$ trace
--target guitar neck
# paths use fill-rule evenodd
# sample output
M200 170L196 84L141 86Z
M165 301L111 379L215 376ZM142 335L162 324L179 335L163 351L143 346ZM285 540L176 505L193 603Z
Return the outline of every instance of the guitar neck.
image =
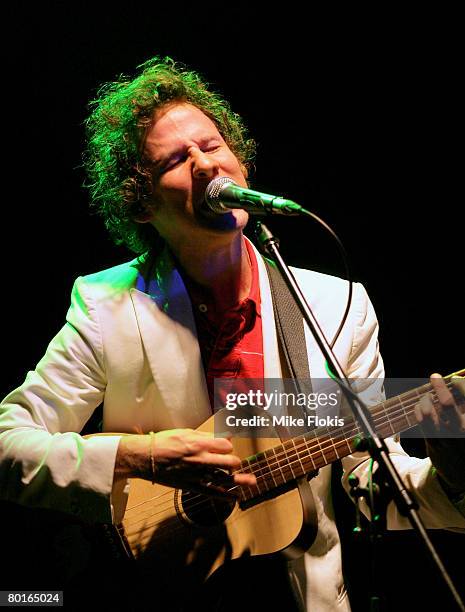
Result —
M245 501L255 498L330 464L354 452L358 443L363 435L355 419L351 417L346 419L343 427L320 428L288 440L254 456L243 460L240 471L253 473L257 478L257 485L253 487L241 487L240 498ZM384 438L400 433L418 424L414 413L414 407L425 394L432 393L434 402L438 401L432 387L429 383L379 403L370 409L372 420L378 434ZM446 385L451 389L453 376L465 377L465 369L445 377Z

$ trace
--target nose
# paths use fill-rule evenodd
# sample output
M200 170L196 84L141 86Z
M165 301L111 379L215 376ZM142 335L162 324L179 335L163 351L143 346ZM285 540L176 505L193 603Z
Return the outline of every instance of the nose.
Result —
M192 173L194 178L205 178L209 179L214 177L218 174L219 164L215 158L207 153L199 149L191 151L192 159Z

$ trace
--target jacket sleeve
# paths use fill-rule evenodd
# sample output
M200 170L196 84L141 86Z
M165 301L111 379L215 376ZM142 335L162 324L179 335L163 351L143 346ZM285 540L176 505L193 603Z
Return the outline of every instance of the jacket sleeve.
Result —
M29 506L51 508L73 514L92 522L111 522L110 498L116 453L120 436L108 436L85 439L78 434L95 409L102 401L106 387L105 367L97 312L83 279L77 279L72 292L72 301L64 326L51 342L45 354L34 371L29 372L23 384L8 395L0 405L0 498Z
M449 499L440 484L429 458L421 459L407 455L400 443L389 437L386 442L392 460L407 488L412 491L420 505L420 515L428 528L444 528L454 530L465 530L465 518ZM380 383L384 378L384 368L378 345L378 323L373 306L364 288L358 284L358 290L355 294L355 305L357 322L354 328L352 349L348 366L348 374L351 380L357 380L357 386L362 392L362 397L368 406L373 406L384 399L384 392ZM347 492L349 491L348 476L355 473L364 487L368 479L370 468L370 460L365 453L355 453L342 460L343 470L342 483ZM400 515L395 504L391 502L388 508L388 529L410 529L410 523L404 516ZM368 517L368 508L363 502L360 507Z

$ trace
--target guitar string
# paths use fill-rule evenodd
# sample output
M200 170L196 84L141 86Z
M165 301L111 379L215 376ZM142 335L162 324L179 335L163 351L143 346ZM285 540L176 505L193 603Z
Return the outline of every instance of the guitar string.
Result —
M248 470L252 466L252 473L256 475L258 480L260 478L267 479L271 473L275 486L276 482L272 474L274 470L277 474L276 467L277 464L281 473L282 471L280 461L281 457L287 460L284 466L285 468L294 463L300 462L303 469L305 469L299 455L299 450L302 449L310 451L318 445L314 443L311 447L307 446L309 441L304 439L304 443L295 446L292 453L287 452L274 454L272 464L266 457L264 461L260 460L247 466ZM354 427L355 422L351 421L350 425L352 426L349 432L341 432L344 438L340 438L335 445L334 440L338 438L333 436L323 441L323 448L325 452L334 448L336 459L341 457L337 451L339 446L339 451L341 446L341 445L350 448L349 441L346 437L347 433L359 432L358 426ZM388 402L384 402L378 405L377 413L383 413L380 415L375 416L374 421L378 421L377 426L381 426L388 425L392 430L392 426L391 422L396 420L396 417L393 418L393 413L386 414L383 404ZM210 500L200 493L192 497L190 503L190 510L194 509L197 505L202 505L205 503L210 503ZM155 515L166 511L173 506L172 505L170 500L168 507L144 518L140 519L140 518L134 522L129 518L124 521L129 526L133 526L138 522L140 522L146 519L154 518ZM405 404L401 405L402 418L405 419L405 416L412 415L413 411L409 409L418 403L418 398L411 398L414 403L409 405ZM264 482L251 487L246 487L242 486L242 488L259 489L259 493L261 494L260 488ZM172 496L175 494L170 490L156 497L159 498L168 495ZM291 465L290 470L291 477L289 480L295 479L294 471ZM231 491L241 487L241 485L235 485L228 490ZM192 504L192 500L196 498L200 499L200 503ZM235 473L242 473L244 468L236 471ZM148 502L150 500L147 500L138 505L139 506ZM339 428L340 431L348 427L347 425L343 428ZM327 463L323 452L322 457L325 461ZM316 467L312 459L312 467ZM349 454L354 450L350 449L350 452L345 454ZM397 410L394 414L401 412ZM262 474L258 473L261 471L265 472ZM134 506L129 510L134 510ZM263 467L259 464L262 464L265 463ZM268 485L266 490L269 490ZM321 440L319 443L321 447Z
M279 465L281 459L289 459L293 462L292 456L289 453L281 452L277 454L275 453L273 457L274 461L271 465L270 461L260 459L235 471L234 473L238 473L251 472L257 476L257 478L265 478L270 468L276 465ZM146 500L128 509L128 513L136 508L140 508L140 506L150 502L156 498L151 498L150 500ZM332 444L332 441L328 439L324 441L324 447L328 446L328 444ZM156 497L161 497L164 495L172 495L172 491L168 491ZM296 447L297 450L305 447L305 444L301 444ZM195 497L204 499L204 495L198 493ZM228 490L232 490L240 485L236 485ZM346 445L346 440L344 439L341 441ZM355 431L353 426L350 432ZM257 455L262 456L262 452ZM259 473L263 471L263 475ZM247 461L247 459L242 462Z
M190 508L191 510L200 504L192 504L192 499L196 498L195 497L202 498L201 506L207 503L211 504L211 500L207 498L206 500L204 496L198 495L191 499L191 503ZM146 526L143 530L151 527L157 524L157 522L155 523L150 525L146 525ZM346 440L341 440L338 444L340 447L341 443L345 444ZM156 513L149 516L145 518L150 518L154 517ZM237 488L240 486L238 485L232 488ZM132 522L132 526L134 526L135 522ZM274 483L275 484L277 483L276 482L273 477ZM339 454L336 453L336 456L339 457ZM170 502L170 504L170 509L172 506ZM292 471L292 476L294 476L293 472ZM271 466L267 466L268 468ZM269 470L270 472L273 470ZM257 477L260 478L260 476ZM173 493L170 494L173 495ZM136 521L139 522L141 521Z
M157 512L152 515L138 521L133 522L129 525L125 520L125 532L128 538L132 538L134 536L138 536L137 543L139 547L144 545L140 538L145 538L149 542L156 527L165 522L161 534L163 538L168 538L181 531L186 531L186 524L177 516L172 514L173 505L170 501L169 507L162 512L166 513L169 509L171 514L167 517L158 519L153 522L147 523L147 520L153 519L160 511ZM189 505L189 510L196 508L198 511L201 507L212 506L212 501L204 496L199 495L200 501ZM145 522L139 528L135 528L135 524ZM170 493L174 499L175 492ZM223 521L220 522L219 527L223 524ZM236 486L232 488L238 488L238 484ZM192 520L194 527L196 524ZM237 508L234 505L233 510Z
M337 456L337 448L345 445L349 445L349 441L346 437L348 433L352 434L354 430L354 422L352 418L351 421L341 428L336 428L331 432L328 438L323 440L321 433L324 428L319 428L306 436L299 436L304 439L304 443L297 446L294 444L292 451L298 451L291 454L287 448L283 445L285 452L276 453L276 447L272 447L266 451L262 451L259 455L263 455L264 453L273 451L273 457L266 457L262 460L256 461L252 464L254 469L253 473L259 478L265 477L269 472L271 475L276 486L276 482L273 476L273 470L277 473L282 472L282 467L286 468L289 463L294 463L293 457L297 456L301 462L298 452L302 449L311 451L311 455L315 453L312 449L315 445L309 447L308 443L311 436L319 438L317 441L320 446L322 451L322 455L333 447ZM397 398L392 398L381 403L376 406L372 413L375 422L380 420L384 420L382 427L387 423L393 430L392 423L400 419L409 421L408 417L412 415L412 411L410 409L412 405L401 401L400 396ZM159 498L171 494L170 490L153 497L151 497L130 508L128 512L133 510L145 504L150 503ZM389 403L393 404L400 409L386 413L386 407ZM250 469L250 464L234 472L235 473L244 473L244 469ZM259 473L261 469L261 463L266 471L264 476ZM418 398L410 398L416 406ZM281 466L280 462L283 457L286 462ZM339 438L333 434L341 431ZM203 499L203 493L196 496ZM388 436L397 431L392 432L386 432ZM275 466L278 465L279 472L276 471ZM351 426L349 432L344 430ZM381 419L376 417L381 413ZM241 486L237 485L229 490ZM272 458L273 462L271 464L269 459ZM247 488L244 484L241 488ZM297 436L294 440L300 439ZM409 395L415 391L410 391ZM331 459L329 463L334 462ZM291 442L288 439L287 443ZM284 484L285 481L279 484ZM405 409L407 407L407 413ZM416 422L412 427L416 425ZM343 438L340 437L342 434Z
M338 447L341 448L341 442L343 446L348 442L345 438L341 440L341 438L335 445L334 440L335 440L334 436L331 436L331 439L324 440L325 452L328 450L328 443L329 445L329 449L333 448L337 459L338 458L341 457L337 451ZM276 480L274 479L273 472L274 471L276 472L274 465L278 464L280 473L282 470L279 464L279 460L275 461L273 465L270 465L268 458L264 458L266 459L266 472L264 476L260 475L256 476L259 478L267 478L271 474L273 481L274 485L276 485ZM392 400L388 400L380 404L379 404L377 408L374 412L375 413L383 412L385 407L389 402L393 404ZM392 418L394 413L390 412L389 415L383 414L380 416L388 416L388 418L383 420L389 422L389 427L392 429L391 421L395 421L396 417ZM295 463L293 457L291 461L288 460L291 456L289 453L289 449L285 449L287 450L286 456L287 460L287 464ZM202 503L205 502L205 496L199 494L190 499L195 499L195 497L202 500ZM294 473L291 466L290 480L295 477ZM161 497L166 494L167 495L172 495L172 491L167 491L167 492L158 496ZM238 489L241 485L236 485L228 490L232 491L234 488ZM263 463L262 461L253 463L255 469L259 463ZM303 467L302 461L299 455L297 453L297 457ZM308 443L309 442L305 441L306 450L308 450ZM261 470L256 470L252 473L258 474ZM404 397L409 394L411 395L412 392L408 392L408 394L403 394ZM401 404L401 408L403 403L399 400L398 404ZM417 398L413 398L415 401L415 405L417 402ZM336 459L330 459L330 463L334 461ZM267 486L267 491L269 488L266 482L264 482ZM147 503L147 500L140 505ZM256 488L260 489L260 484ZM196 505L191 504L191 508ZM296 447L293 451L297 449L300 447ZM171 507L171 501L168 506ZM296 456L296 454L294 451L293 455ZM241 488L249 488L243 486ZM135 508L132 506L131 510ZM405 418L406 414L402 417ZM261 492L259 489L259 493L261 494ZM396 398L393 399L396 401ZM299 446L302 448L302 445ZM378 421L380 420L378 417ZM347 433L346 431L344 435ZM322 452L322 456L324 457ZM345 453L346 455L349 453ZM320 440L317 441L320 442ZM389 433L391 432L386 432ZM275 455L276 457L276 452ZM249 467L251 466L246 466ZM271 485L271 480L270 483ZM145 519L140 519L143 520Z
M281 473L282 469L280 463L280 458L283 457L287 461L284 465L285 468L290 466L290 471L289 473L290 477L288 481L294 479L296 477L292 468L292 464L299 461L303 468L307 471L303 464L298 451L303 448L306 451L310 450L310 454L312 454L311 449L318 445L313 444L313 447L308 445L308 441L302 436L304 439L304 443L299 445L292 449L292 453L291 454L287 448L287 452L278 454L274 453L273 459L276 460L272 463L270 463L269 459L265 458L265 462L261 460L255 462L251 465L246 466L250 473L250 467L253 467L252 471L258 478L269 479L269 475L272 476L274 485L276 486L276 482L273 476L273 472L278 473L275 467L277 464ZM324 452L322 452L322 458L325 459L325 463L328 464L324 455L324 453L333 448L336 456L337 457L329 462L330 463L340 457L339 453L337 452L338 446L340 451L341 445L350 448L349 441L345 436L349 433L356 431L359 433L358 426L354 429L355 424L353 421L349 424L353 426L349 432L342 432L344 437L335 444L334 441L337 437L333 436L323 441L323 447L321 447L321 437L318 441L318 444ZM378 422L382 421L383 423L382 427L387 423L392 430L392 421L398 420L400 417L393 417L393 413L386 414L383 405L390 401L389 399L381 404L377 404L378 407L375 413L382 413L380 418L375 418ZM252 489L253 488L259 490L259 494L263 494L260 488L263 484L268 484L264 482L252 487L248 487L241 485L236 485L230 488L229 491L240 488L244 489L248 488ZM201 499L200 503L206 502L205 495L201 494L192 496L191 501L196 498ZM409 410L408 414L401 405L402 410L403 420L409 414L411 415L413 411ZM168 491L156 497L160 498L164 495L173 495L172 491ZM415 402L407 407L409 409L418 402L418 398L410 398ZM164 512L169 508L171 508L171 501L168 500L168 505L166 510L159 510L157 513ZM149 500L146 500L137 506L139 506L149 502ZM242 473L244 468L236 471L235 473ZM344 457L354 451L351 448L349 453L345 453ZM196 505L191 503L190 509L194 508ZM128 518L126 521L127 525L132 520ZM317 467L312 460L312 467ZM154 514L146 518L153 518ZM135 522L139 522L145 519L140 519ZM262 468L260 464L266 463ZM264 472L263 474L259 474L260 470ZM286 481L279 483L283 485ZM339 428L344 429L348 427L346 424L345 428ZM135 505L129 511L134 509ZM267 485L267 490L270 490ZM400 411L396 411L397 414ZM259 453L261 456L263 453Z

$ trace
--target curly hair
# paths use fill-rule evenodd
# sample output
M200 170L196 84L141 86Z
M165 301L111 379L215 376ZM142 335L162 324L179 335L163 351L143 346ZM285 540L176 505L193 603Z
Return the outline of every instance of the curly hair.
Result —
M140 74L131 80L121 75L117 81L105 84L99 89L96 99L89 103L90 114L86 122L86 148L84 156L84 166L88 179L84 185L90 190L91 205L104 219L105 225L116 244L123 244L139 255L155 245L158 234L151 224L136 223L135 217L146 209L152 193L152 176L151 163L144 155L145 136L155 110L170 102L187 102L197 107L213 121L227 144L239 161L249 170L255 156L255 142L248 137L246 129L240 116L232 112L229 103L218 94L208 90L198 73L192 71L168 57L162 58L157 56L139 66Z

